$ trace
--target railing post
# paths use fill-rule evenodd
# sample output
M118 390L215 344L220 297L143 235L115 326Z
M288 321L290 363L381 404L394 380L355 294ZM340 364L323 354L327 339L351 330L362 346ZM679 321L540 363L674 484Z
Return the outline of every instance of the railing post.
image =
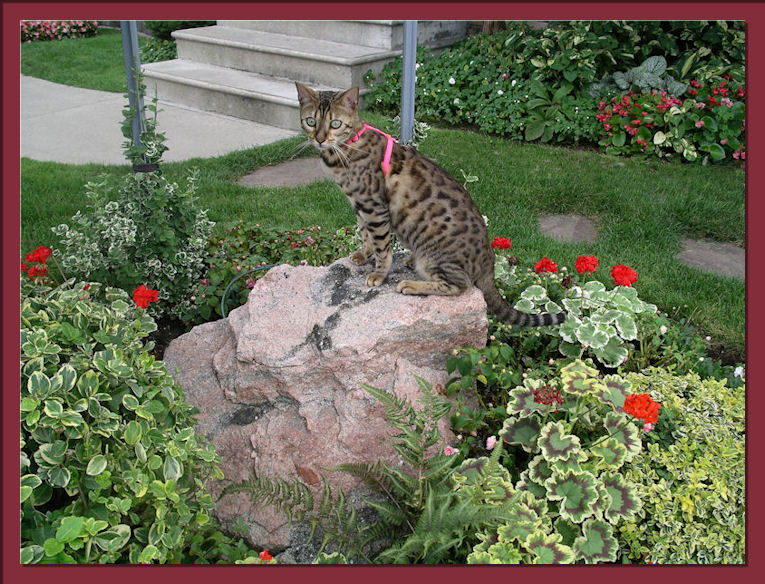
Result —
M403 65L402 76L401 107L401 132L400 139L403 144L409 142L413 139L414 119L415 87L416 54L417 46L417 21L404 21Z
M136 21L119 21L122 35L123 53L127 81L129 105L135 113L132 120L132 138L133 146L137 148L141 145L140 138L145 126L144 117L144 106L139 84L140 70L140 56L138 45Z

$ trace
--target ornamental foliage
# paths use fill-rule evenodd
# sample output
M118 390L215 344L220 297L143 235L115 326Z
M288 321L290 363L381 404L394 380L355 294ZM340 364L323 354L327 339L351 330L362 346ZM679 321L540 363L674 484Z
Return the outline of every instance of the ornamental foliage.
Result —
M635 393L649 392L661 405L657 427L645 437L646 445L624 469L624 478L634 484L644 508L620 526L618 536L630 558L664 564L736 564L745 562L745 398L743 388L731 388L723 381L711 379L702 380L695 373L677 377L664 369L652 368L644 372L627 375Z
M745 38L743 22L709 21L555 21L542 30L534 30L523 22L506 22L506 30L490 35L474 35L434 56L428 50L418 50L416 108L421 119L478 127L482 131L527 141L598 144L608 153L652 155L706 163L744 159ZM366 99L369 106L388 114L398 110L402 68L400 60L386 66L376 78L370 73L367 80L372 88ZM597 104L625 95L637 98L642 107L638 116L602 127ZM725 100L704 101L695 89L717 90L722 82L735 86ZM703 114L711 120L707 132L696 132L694 115L699 104L707 109ZM689 103L676 111L662 111L660 97Z
M529 462L510 492L519 494L519 510L512 520L504 523L495 531L485 531L478 536L481 540L468 557L468 563L599 563L616 561L620 550L617 538L617 526L636 517L642 506L634 482L623 478L624 470L642 449L638 428L623 412L621 407L630 391L630 383L617 376L600 377L597 370L581 361L575 361L561 369L559 378L547 381L528 379L510 392L506 420L499 434L512 453L516 449L516 457L527 457ZM542 388L558 387L561 399L550 399L551 392Z
M69 224L62 224L52 229L59 238L61 251L54 252L67 276L97 282L131 291L141 284L159 291L159 302L150 306L149 313L154 316L168 314L179 318L188 312L191 306L189 299L195 286L201 278L206 264L206 248L214 223L207 218L207 212L198 206L196 194L197 171L191 171L184 187L169 181L159 169L149 172L129 172L120 185L111 184L106 177L85 186L88 203L86 209L76 213ZM142 146L136 149L130 140L125 141L126 157L135 164L147 160L157 164L166 148L163 135L156 132L156 121L148 120L142 139Z
M156 326L151 318L133 304L126 292L96 284L85 285L70 281L57 288L26 289L21 302L21 469L20 474L21 540L20 559L22 563L161 563L207 561L216 556L207 549L213 501L202 485L207 477L220 477L217 456L210 445L203 445L193 429L192 407L184 402L183 393L162 364L149 354L152 345L143 343Z

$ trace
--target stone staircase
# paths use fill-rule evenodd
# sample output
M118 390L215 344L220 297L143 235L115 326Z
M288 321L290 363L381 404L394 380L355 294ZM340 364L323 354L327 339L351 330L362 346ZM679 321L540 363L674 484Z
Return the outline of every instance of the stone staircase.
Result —
M215 26L182 30L173 33L178 49L178 59L143 65L147 96L157 96L161 100L193 108L241 118L286 129L298 130L298 103L294 82L299 81L318 89L344 89L358 84L364 93L364 75L370 70L376 74L403 50L403 21L218 21ZM465 37L466 23L461 21L420 21L418 25L418 45L437 49L445 47Z

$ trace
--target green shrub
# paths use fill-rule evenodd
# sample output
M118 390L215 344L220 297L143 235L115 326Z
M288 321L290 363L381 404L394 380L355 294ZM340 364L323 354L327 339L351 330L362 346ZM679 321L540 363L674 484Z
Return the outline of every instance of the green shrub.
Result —
M20 30L21 42L27 42L49 40L59 40L65 38L78 38L94 36L98 33L97 21L69 20L22 20L20 23Z
M662 109L666 101L658 96L663 89L681 100L694 96L684 90L693 79L711 83L725 74L744 79L744 27L740 22L598 21L557 22L543 30L531 30L525 23L510 22L506 31L492 35L476 35L434 57L428 50L418 50L415 102L418 117L458 125L469 124L481 130L520 140L567 143L599 144L609 152L670 157L679 152L688 161L713 162L743 158L743 101L700 113L685 106L682 115ZM401 60L386 66L377 79L367 76L372 90L365 96L369 107L390 114L398 110L401 81ZM639 98L646 107L612 121L602 119L605 100L629 91L632 86L643 92ZM706 122L699 132L698 120ZM638 119L643 126L632 125Z
M177 58L177 47L174 40L166 40L154 38L146 39L146 41L141 48L141 63L147 63L171 60Z
M148 353L152 344L144 344L146 336L156 328L152 318L136 307L123 290L72 281L53 289L26 284L21 306L21 562L26 563L139 563L193 561L194 552L184 552L195 541L200 550L208 536L212 499L204 490L204 480L221 476L213 446L201 444L193 429L192 407L184 402L182 391L161 363Z
M89 182L85 187L89 204L84 211L79 211L72 217L71 225L61 224L51 230L60 238L61 252L54 251L67 277L100 282L106 285L131 291L141 283L158 291L159 301L148 309L153 316L168 314L179 318L188 312L193 288L202 276L205 265L207 240L214 225L197 203L196 190L197 171L191 170L184 188L166 179L158 165L165 148L163 134L156 131L156 100L147 107L155 116L146 120L138 148L132 142L130 120L134 114L129 107L124 110L123 132L127 139L124 144L126 156L134 165L147 165L156 169L146 172L129 172L118 187L104 177L98 182Z
M696 375L675 376L665 370L651 369L642 374L636 373L627 376L635 391L648 392L662 404L656 430L644 436L645 447L625 470L624 477L636 484L643 506L639 516L621 526L619 536L632 559L651 561L658 564L695 563L744 563L745 554L745 388L728 388L724 381L702 380Z
M183 21L165 20L163 21L144 21L145 27L152 32L154 36L162 40L172 40L171 33L177 30L215 25L217 21Z
M495 530L483 532L467 563L608 563L616 561L620 550L615 535L617 527L627 520L633 520L642 506L634 482L624 478L624 471L641 450L640 431L633 418L625 414L625 398L633 392L629 383L614 374L600 379L597 370L578 360L560 369L560 375L546 381L529 378L509 392L507 415L499 435L509 446L507 465L516 482L513 490L521 494L519 506L512 520L504 522Z

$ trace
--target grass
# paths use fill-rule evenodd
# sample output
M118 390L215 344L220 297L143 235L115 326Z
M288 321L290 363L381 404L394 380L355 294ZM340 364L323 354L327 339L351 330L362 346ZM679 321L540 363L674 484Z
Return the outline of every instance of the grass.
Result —
M58 83L91 89L115 92L127 92L127 86L120 30L100 29L98 34L92 37L82 38L70 38L52 41L39 41L21 44L21 74L48 80ZM139 48L146 42L145 37L139 37Z
M745 174L741 168L729 166L702 166L606 156L595 152L510 141L465 130L433 129L419 150L435 159L455 177L462 177L462 170L480 178L467 186L483 213L489 217L489 235L511 237L514 254L530 264L545 256L572 269L577 255L594 254L600 259L599 278L610 284L609 267L622 262L639 271L637 288L642 298L679 317L693 315L694 321L731 360L744 361L745 301L744 281L689 268L674 258L683 236L743 244L745 237ZM292 139L215 158L163 164L164 173L172 180L181 182L191 166L199 168L199 199L219 228L238 219L291 228L320 225L327 230L354 223L354 215L342 194L327 180L303 187L254 189L236 185L236 178L259 167L288 159L297 153L301 139ZM105 173L118 181L128 167L91 165L77 166L21 160L21 204L22 252L41 244L56 245L50 227L69 220L74 213L85 206L83 184ZM578 213L596 220L600 233L594 244L559 242L541 234L537 219L542 213ZM382 117L369 113L366 120L383 128L388 123Z

